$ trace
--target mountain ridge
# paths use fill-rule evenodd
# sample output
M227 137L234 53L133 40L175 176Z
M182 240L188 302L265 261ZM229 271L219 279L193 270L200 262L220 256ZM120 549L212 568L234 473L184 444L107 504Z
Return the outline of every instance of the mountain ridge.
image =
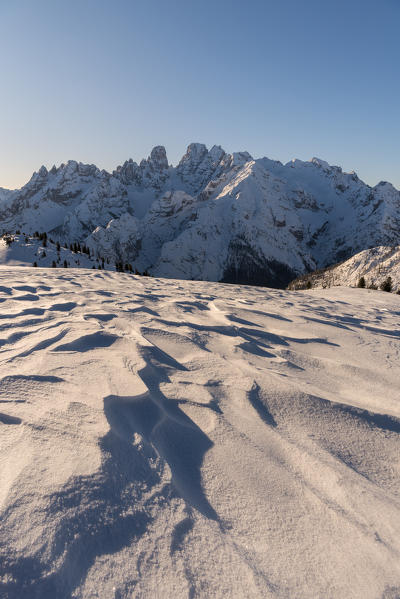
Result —
M397 244L400 234L400 191L386 181L372 187L361 181L353 171L349 173L318 158L305 161L296 159L285 164L266 158L255 159L247 152L228 153L215 144L209 151L204 144L192 143L176 166L169 165L164 146L155 146L147 158L138 163L130 159L110 173L93 165L86 165L72 160L48 170L43 165L20 190L0 190L0 230L13 232L16 228L30 234L37 230L49 232L56 239L67 242L80 241L89 246L93 252L112 261L119 260L130 263L157 276L269 285L283 287L297 276L342 260L370 247Z

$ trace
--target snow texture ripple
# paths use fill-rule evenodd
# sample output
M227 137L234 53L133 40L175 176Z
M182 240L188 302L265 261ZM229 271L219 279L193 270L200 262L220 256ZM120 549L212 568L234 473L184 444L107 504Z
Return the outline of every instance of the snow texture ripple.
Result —
M373 599L392 599L400 595L400 489L399 485L400 393L399 374L400 296L347 288L292 292L221 284L156 279L102 271L18 268L0 267L0 596L4 599L108 599L186 597Z

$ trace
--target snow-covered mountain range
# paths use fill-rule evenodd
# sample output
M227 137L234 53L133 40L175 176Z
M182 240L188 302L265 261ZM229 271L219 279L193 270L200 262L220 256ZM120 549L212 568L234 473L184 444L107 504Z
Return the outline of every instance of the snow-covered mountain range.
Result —
M191 144L177 166L170 166L163 146L155 147L148 158L138 164L130 160L109 173L94 166L71 161L49 171L43 165L20 190L0 190L0 232L20 230L26 233L45 230L55 239L65 242L79 241L110 261L121 260L157 276L283 286L298 275L342 260L370 247L398 244L400 235L400 192L384 181L372 188L360 180L354 172L347 173L316 158L308 162L297 160L284 164L264 158L255 160L246 152L228 154L218 145L209 150L202 144Z

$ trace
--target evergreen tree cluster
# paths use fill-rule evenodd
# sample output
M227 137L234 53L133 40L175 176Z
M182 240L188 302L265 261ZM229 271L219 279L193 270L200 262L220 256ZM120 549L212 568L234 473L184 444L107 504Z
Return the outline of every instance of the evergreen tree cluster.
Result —
M11 235L6 234L6 235L3 236L3 238L7 246L9 247L14 240L14 237Z
M69 245L70 251L76 253L83 253L87 255L90 259L90 250L87 246L83 245L81 246L80 242L74 242Z
M382 291L391 292L392 290L392 279L389 275L386 280L381 283L380 288Z
M124 266L124 263L121 261L117 261L115 264L116 271L118 272L122 272L133 273L133 269L131 264L126 263Z
M125 265L122 261L118 261L115 263L115 267L117 272L135 274L135 275L144 276L152 276L148 273L147 269L141 273L135 268L134 270L132 266L130 263L125 263Z
M379 285L379 289L386 292L392 292L393 290L393 282L391 276L389 276ZM361 276L358 282L357 287L360 288L366 288L366 281L364 276ZM378 286L375 284L371 282L367 289L376 290L377 290ZM400 294L400 288L396 293Z

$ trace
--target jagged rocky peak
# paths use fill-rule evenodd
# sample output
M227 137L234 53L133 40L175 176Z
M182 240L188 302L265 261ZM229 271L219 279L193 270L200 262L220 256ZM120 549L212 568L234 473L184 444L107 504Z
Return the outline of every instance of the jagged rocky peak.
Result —
M209 154L212 160L216 163L220 161L224 156L225 152L222 147L218 145L215 145L210 149Z
M58 167L55 165L48 171L43 165L39 171L40 176L43 178L47 177L47 175L56 176L62 179L67 179L75 175L86 177L94 176L100 173L100 172L97 166L93 164L86 164L72 160L68 160L67 163L63 163Z
M168 176L168 172L169 166L166 151L164 146L155 146L152 150L148 158L141 160L140 165L131 159L125 161L123 165L118 167L113 171L112 175L121 181L125 185L132 185L148 187L153 187L157 190L159 190Z
M166 151L164 146L155 146L152 150L147 160L142 160L140 165L144 167L149 166L147 167L153 168L160 171L168 169L168 161Z
M241 166L247 163L248 162L253 160L253 158L247 151L243 151L241 152L235 152L229 155L229 162L230 166Z
M78 162L74 160L68 160L64 170L72 173L78 170Z
M186 152L179 163L178 167L182 165L190 163L191 164L197 164L201 162L208 153L207 147L201 143L191 143L187 148Z
M145 188L153 188L158 193L160 192L169 176L169 167L165 147L163 146L155 146L147 159L142 160L138 168L136 168L136 163L132 163L131 167L132 180L131 182L136 184Z
M130 158L129 160L125 161L123 165L118 166L113 172L113 176L119 179L122 183L126 185L131 185L132 183L141 184L141 176L140 169L137 163Z
M23 190L27 188L31 188L33 187L38 188L42 186L45 182L48 176L48 172L46 167L43 164L39 169L38 171L35 171L30 179L21 189Z
M227 155L221 147L214 145L209 152L205 145L200 143L191 143L188 147L186 152L177 166L176 171L188 191L193 194L199 193L208 183L212 179L219 176L223 167L223 163Z
M43 165L42 165L39 170L37 174L41 177L44 178L48 175L48 171L46 167Z
M208 152L206 145L201 143L191 143L187 148L186 152L181 159L177 168L182 171L188 169L193 170L206 160L209 164L217 165L225 155L225 151L220 146L214 145Z
M100 173L99 169L93 164L86 164L72 160L68 160L65 166L63 163L58 170L58 172L63 171L64 176L71 176L77 174L81 176L90 176L95 175ZM104 173L105 171L101 171Z

